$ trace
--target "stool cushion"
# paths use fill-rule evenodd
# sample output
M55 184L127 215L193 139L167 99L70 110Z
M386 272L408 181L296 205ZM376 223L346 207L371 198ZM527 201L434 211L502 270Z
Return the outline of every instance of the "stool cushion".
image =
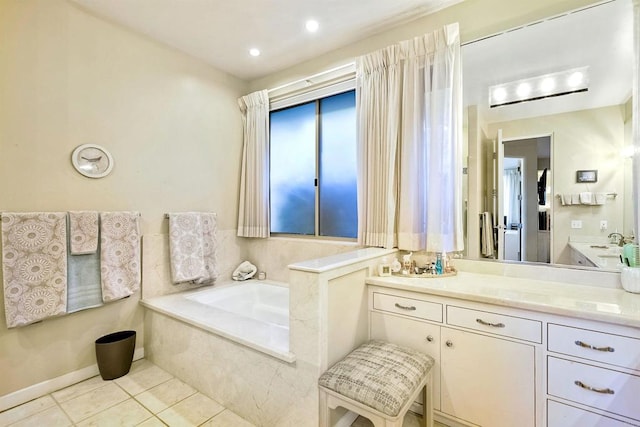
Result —
M433 366L434 360L430 356L408 348L381 341L373 340L359 347L333 366L320 376L319 385L365 405L389 416L396 417L401 409Z

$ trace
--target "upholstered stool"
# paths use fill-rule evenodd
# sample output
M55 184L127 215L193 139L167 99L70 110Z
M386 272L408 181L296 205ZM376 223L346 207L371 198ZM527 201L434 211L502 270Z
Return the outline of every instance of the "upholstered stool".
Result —
M406 413L421 391L424 389L422 427L433 427L432 375L430 371L435 361L429 356L411 349L382 341L373 340L359 347L322 374L319 379L320 401L320 426L329 427L330 409L342 407L367 418L377 427L401 427Z

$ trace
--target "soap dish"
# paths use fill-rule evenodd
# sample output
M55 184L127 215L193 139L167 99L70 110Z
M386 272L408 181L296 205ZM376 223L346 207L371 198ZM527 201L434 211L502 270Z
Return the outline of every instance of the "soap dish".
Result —
M415 274L414 273L408 274L403 274L400 272L393 272L392 275L397 277L418 278L425 278L430 279L448 277L457 276L457 270L452 267L452 271L448 273L438 274L434 275L429 273Z

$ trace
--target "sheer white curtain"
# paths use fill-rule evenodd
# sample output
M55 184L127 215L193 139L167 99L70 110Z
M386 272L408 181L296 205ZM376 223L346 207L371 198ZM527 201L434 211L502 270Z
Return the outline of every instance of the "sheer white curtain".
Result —
M359 165L359 192L358 201L359 223L358 239L361 244L373 246L397 247L409 250L454 251L463 250L462 207L462 149L461 132L462 114L459 24L452 24L430 34L397 44L356 59L358 100L357 105Z
M504 205L505 209L504 214L507 218L507 226L512 223L520 223L520 202L519 198L521 182L521 174L519 170L515 168L511 169L506 169L503 176L504 182L504 193L505 201Z
M243 149L237 236L269 238L269 99L267 89L241 97L237 100L242 114L244 147Z

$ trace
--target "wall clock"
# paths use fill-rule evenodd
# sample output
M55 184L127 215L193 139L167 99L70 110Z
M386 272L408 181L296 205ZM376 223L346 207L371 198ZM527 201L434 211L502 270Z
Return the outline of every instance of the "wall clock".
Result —
M112 156L105 148L95 144L84 144L75 148L72 154L72 164L79 173L90 178L101 178L107 176L112 170L114 163Z

